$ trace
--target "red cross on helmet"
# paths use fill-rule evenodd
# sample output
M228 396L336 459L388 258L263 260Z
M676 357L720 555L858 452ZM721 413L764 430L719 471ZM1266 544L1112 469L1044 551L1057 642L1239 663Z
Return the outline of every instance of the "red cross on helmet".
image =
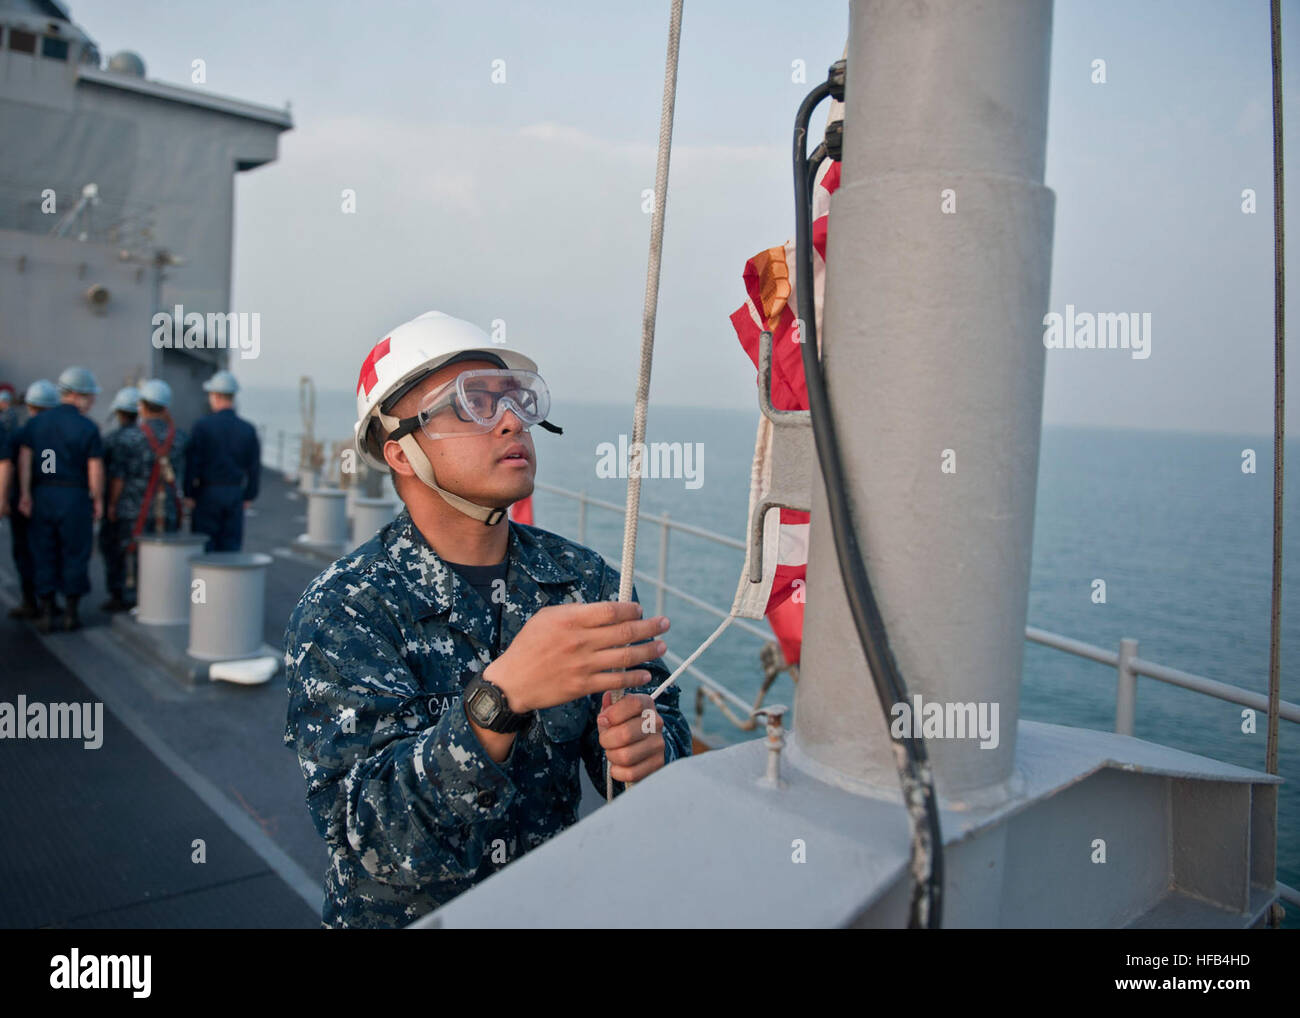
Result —
M431 310L389 331L369 352L362 365L356 388L357 420L354 429L356 449L365 463L384 473L389 469L381 450L380 439L385 429L382 418L389 417L393 404L423 378L455 359L474 359L463 355L481 352L484 360L500 362L504 368L537 372L534 360L502 343L494 342L485 331L469 322ZM420 479L458 509L489 524L500 520L503 510L479 506L441 488L434 479L431 465L411 434L399 440Z

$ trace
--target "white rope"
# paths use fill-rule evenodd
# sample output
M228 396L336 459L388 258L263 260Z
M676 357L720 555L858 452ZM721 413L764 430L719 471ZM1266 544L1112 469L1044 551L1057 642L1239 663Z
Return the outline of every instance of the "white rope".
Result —
M656 700L662 692L675 682L678 677L721 635L734 619L735 615L728 615L711 635L688 657L682 663L651 695L651 700Z
M665 208L674 111L683 0L672 0L658 149L648 268L643 313L641 354L635 401L632 454L625 514L624 542L621 563L619 602L630 602L634 577L641 474L660 276ZM613 783L606 757L606 801L613 800ZM615 702L621 699L625 690L615 690L610 699Z

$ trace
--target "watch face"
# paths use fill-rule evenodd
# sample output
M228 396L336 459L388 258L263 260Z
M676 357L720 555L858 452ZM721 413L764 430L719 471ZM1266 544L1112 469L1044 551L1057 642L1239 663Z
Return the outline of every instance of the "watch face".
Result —
M499 709L491 694L491 690L484 688L479 688L472 692L467 703L470 713L474 720L481 725L488 726L499 713Z

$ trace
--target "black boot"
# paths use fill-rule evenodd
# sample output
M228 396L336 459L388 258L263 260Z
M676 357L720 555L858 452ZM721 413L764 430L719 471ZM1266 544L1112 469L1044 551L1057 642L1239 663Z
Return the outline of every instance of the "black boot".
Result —
M40 613L33 593L24 590L22 604L9 610L9 617L17 619L28 620L35 619Z
M113 592L108 600L104 601L100 606L102 610L108 613L116 613L128 611L130 607L119 592Z
M68 595L66 598L66 616L64 620L64 627L66 631L74 631L81 628L81 622L78 615L78 608L79 596Z
M42 633L48 633L53 623L55 600L53 596L40 597L40 612L35 620L36 628Z

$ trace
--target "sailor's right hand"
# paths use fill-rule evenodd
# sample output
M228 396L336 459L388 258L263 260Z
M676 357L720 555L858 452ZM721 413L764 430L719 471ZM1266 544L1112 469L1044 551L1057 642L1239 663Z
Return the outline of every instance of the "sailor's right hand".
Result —
M602 602L554 605L539 609L526 623L504 653L486 668L482 676L504 691L511 711L518 713L560 705L594 693L640 685L649 681L652 673L634 667L662 656L666 644L654 638L669 628L668 619L662 615L643 620L641 606L635 602Z
M19 498L18 509L23 516L30 517L32 512L32 499L30 495Z

